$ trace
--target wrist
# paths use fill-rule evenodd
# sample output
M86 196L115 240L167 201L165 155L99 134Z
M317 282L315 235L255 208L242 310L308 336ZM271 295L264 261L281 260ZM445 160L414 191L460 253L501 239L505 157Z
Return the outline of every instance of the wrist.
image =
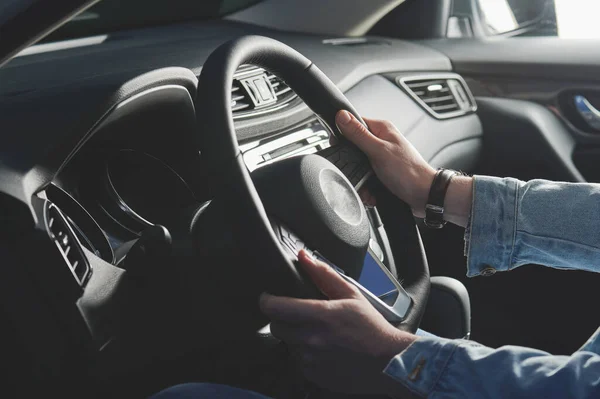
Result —
M394 357L401 353L413 343L418 338L416 335L408 333L404 331L394 328L390 333L389 338L386 345L382 349L378 355L386 364L390 362Z
M401 354L418 339L418 337L400 330L396 330L394 334L394 344L390 346L390 350L385 358L385 361L381 370L381 379L378 385L378 393L392 397L413 397L411 396L406 396L408 393L404 387L395 380L384 373L384 371L393 358Z
M466 227L471 210L473 194L473 187L474 181L473 177L467 176L456 176L450 183L447 192L444 205L445 211L445 220L463 227Z
M427 203L430 189L437 171L428 165L425 169L416 174L414 188L415 186L414 194L411 203L409 204L415 217L423 218L425 215L425 207Z

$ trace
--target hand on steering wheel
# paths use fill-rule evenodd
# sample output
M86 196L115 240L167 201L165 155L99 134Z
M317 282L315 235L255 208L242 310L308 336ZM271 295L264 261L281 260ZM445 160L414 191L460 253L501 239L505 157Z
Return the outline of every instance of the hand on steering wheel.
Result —
M339 111L336 117L337 125L346 138L350 140L368 156L374 171L382 183L393 193L408 204L416 217L423 217L429 190L436 172L423 158L413 145L400 133L391 122L364 118L369 130L350 113L346 111Z
M381 372L393 357L401 352L417 338L413 335L399 330L386 321L354 286L348 283L328 265L311 257L303 250L299 255L299 262L305 271L316 285L329 300L300 299L263 294L260 299L261 310L272 320L271 331L275 336L288 344L292 353L299 363L306 378L320 387L337 392L353 394L388 394L392 381Z

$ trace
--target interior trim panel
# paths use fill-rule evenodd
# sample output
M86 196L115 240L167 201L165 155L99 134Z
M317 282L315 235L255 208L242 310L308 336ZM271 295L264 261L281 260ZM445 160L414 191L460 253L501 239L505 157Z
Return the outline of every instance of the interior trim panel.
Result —
M417 149L427 161L432 162L445 147L470 139L483 140L483 128L476 113L452 119L440 120L434 118L419 106L410 96L400 89L392 80L382 76L370 76L345 93L346 97L350 100L361 114L374 119L382 119L391 121L399 130ZM478 150L481 146L473 146L474 154L470 154L468 163L461 152L447 153L442 157L438 158L436 162L445 162L462 165L461 170L471 171L479 156ZM374 93L378 100L373 102ZM440 166L451 166L440 164Z
M554 114L546 108L536 103L518 100L481 97L477 99L479 106L479 115L486 134L486 145L494 150L486 152L496 157L499 164L506 163L507 158L516 167L527 169L528 165L536 162L543 163L553 170L557 177L565 181L576 182L582 182L586 181L573 162L572 156L577 144L571 134Z
M600 62L600 54L597 50L597 42L592 40L560 39L549 37L520 37L507 40L501 37L482 40L442 39L438 40L425 40L420 42L447 55L452 61L454 72L465 75L510 76L515 77L532 76L553 79L557 76L561 76L564 80L586 81L590 82L599 81L598 66ZM560 45L561 56L557 58L557 40L568 41L568 45Z

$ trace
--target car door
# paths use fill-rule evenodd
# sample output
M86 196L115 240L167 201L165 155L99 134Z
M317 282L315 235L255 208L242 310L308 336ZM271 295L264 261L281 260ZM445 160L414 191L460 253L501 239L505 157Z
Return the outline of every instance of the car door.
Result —
M483 155L475 173L498 176L508 176L526 180L538 178L563 181L600 183L600 44L600 28L594 19L600 9L598 2L575 0L512 0L500 1L478 0L455 0L451 12L433 11L435 3L425 0L419 7L428 11L430 28L413 37L448 56L455 72L464 78L475 96L484 133ZM425 234L426 243L432 274L450 275L463 281L470 291L473 310L473 338L491 346L510 344L535 347L559 354L575 351L600 325L600 315L592 309L600 299L600 275L582 272L560 271L531 265L506 273L472 279L464 277L465 259L462 252L462 229L451 227L444 231ZM416 5L406 2L404 11L397 10L396 21L400 18L415 20ZM374 30L379 34L392 34L392 22L387 20L387 30L381 25ZM405 28L398 36L410 37ZM591 209L580 209L592 216Z
M476 172L483 174L514 177L525 180L537 178L574 182L600 182L600 60L600 40L591 39L590 25L577 30L576 20L585 25L594 5L573 1L570 5L559 0L554 5L558 36L544 36L552 22L539 27L544 32L529 31L517 36L508 35L481 39L465 38L437 40L428 44L449 56L456 71L464 77L476 97L479 115L484 129L484 157ZM600 276L584 272L558 271L531 265L491 278L479 278L469 284L473 298L473 335L481 334L490 345L515 344L536 347L556 353L569 353L577 349L594 331L600 323L600 318L596 312L584 310L599 301ZM512 11L526 2L511 1ZM443 260L439 259L437 263L441 269Z

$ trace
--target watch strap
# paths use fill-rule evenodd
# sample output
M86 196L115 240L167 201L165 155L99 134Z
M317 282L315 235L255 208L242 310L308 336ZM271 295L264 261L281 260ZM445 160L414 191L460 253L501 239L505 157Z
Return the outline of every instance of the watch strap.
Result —
M447 190L453 177L457 175L456 171L440 168L437 172L434 178L431 186L427 203L425 209L425 217L424 222L427 227L435 229L440 229L447 223L444 219L444 203Z

